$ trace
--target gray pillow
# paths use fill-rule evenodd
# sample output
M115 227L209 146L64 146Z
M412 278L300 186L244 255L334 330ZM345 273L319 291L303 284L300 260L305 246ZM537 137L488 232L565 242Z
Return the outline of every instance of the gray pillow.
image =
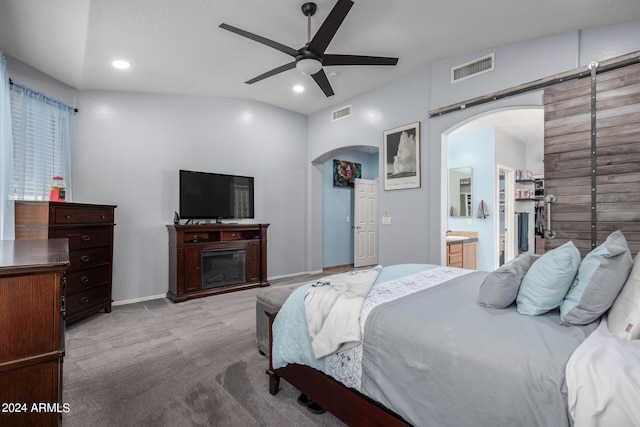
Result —
M522 254L490 273L485 279L480 288L479 293L478 303L483 306L491 308L505 308L511 305L516 299L521 281L530 267L531 261L529 254Z
M575 279L560 308L561 320L565 325L583 325L594 321L611 307L627 279L633 265L633 260L625 238L622 232L618 230L610 234L604 243L591 251L581 262Z

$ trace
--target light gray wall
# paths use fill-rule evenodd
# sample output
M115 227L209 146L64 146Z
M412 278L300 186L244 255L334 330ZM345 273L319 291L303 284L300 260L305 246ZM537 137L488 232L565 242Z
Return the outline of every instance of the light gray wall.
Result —
M580 66L586 66L595 61L602 61L640 50L640 20L635 20L598 28L582 31L580 38Z
M172 223L174 212L178 210L178 169L254 176L255 180L255 218L242 222L271 223L268 232L268 273L270 277L305 271L304 240L305 228L306 168L306 117L261 103L238 99L116 92L81 91L77 97L81 112L77 121L73 163L75 200L90 203L109 203L118 205L116 216L113 293L116 301L166 293L168 286L168 237L166 225Z
M502 46L456 57L448 58L431 64L432 78L431 84L432 90L429 95L430 111L435 109L483 95L522 84L575 68L578 64L578 32L569 32L510 45ZM495 70L487 73L451 84L451 68L467 63L490 53L495 53Z
M428 135L427 108L426 102L428 91L429 71L425 69L390 83L335 107L309 116L308 161L312 162L330 152L353 145L377 147L383 153L383 131L414 122L421 122L421 135ZM429 184L429 176L423 166L421 187L416 189L389 191L381 191L378 202L379 212L389 211L392 221L391 225L380 225L379 242L379 262L384 265L411 262L425 262L427 258L426 242L428 238L427 220L424 215L430 202L428 192ZM311 269L319 269L322 264L322 210L310 209L312 239L307 242L309 246ZM311 183L311 200L322 199L322 175L317 173ZM350 104L352 108L352 116L331 122L331 111ZM428 162L428 149L420 151L422 165ZM383 168L383 158L379 163L379 174L382 184ZM422 147L429 143L422 140Z
M11 79L22 83L31 88L46 94L48 96L54 98L63 102L70 106L75 106L75 102L76 90L49 76L25 64L6 54L4 54L7 64L7 68Z

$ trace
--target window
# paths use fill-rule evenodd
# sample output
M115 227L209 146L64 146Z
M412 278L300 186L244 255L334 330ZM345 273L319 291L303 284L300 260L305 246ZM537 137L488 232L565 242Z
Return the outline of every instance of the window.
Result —
M11 91L11 104L13 147L13 200L28 200L45 201L49 199L49 186L54 175L63 177L67 188L67 199L71 199L71 143L73 124L73 108L18 83L14 82Z

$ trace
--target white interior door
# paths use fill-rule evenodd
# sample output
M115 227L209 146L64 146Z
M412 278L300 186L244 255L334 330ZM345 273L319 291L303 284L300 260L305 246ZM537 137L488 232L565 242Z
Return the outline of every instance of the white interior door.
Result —
M494 229L496 230L495 242L496 242L495 260L494 264L496 269L497 268L515 257L515 239L516 235L515 220L515 199L514 176L514 169L503 165L497 165L497 184L496 188L498 197L496 197L497 204L495 212L498 212Z
M354 267L360 267L378 264L378 238L377 203L379 182L377 180L355 179L354 200Z

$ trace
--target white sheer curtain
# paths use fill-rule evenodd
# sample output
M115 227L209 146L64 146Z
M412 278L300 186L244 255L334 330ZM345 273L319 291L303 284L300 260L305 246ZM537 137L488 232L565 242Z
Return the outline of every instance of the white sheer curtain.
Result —
M13 188L15 200L27 200L46 201L49 197L49 186L54 176L62 176L66 185L66 200L72 201L71 155L74 109L61 102L29 88L13 80L11 99L11 112L13 124Z
M14 239L14 223L13 182L13 151L12 128L12 121L10 105L10 84L4 56L0 50L0 240L9 240Z

